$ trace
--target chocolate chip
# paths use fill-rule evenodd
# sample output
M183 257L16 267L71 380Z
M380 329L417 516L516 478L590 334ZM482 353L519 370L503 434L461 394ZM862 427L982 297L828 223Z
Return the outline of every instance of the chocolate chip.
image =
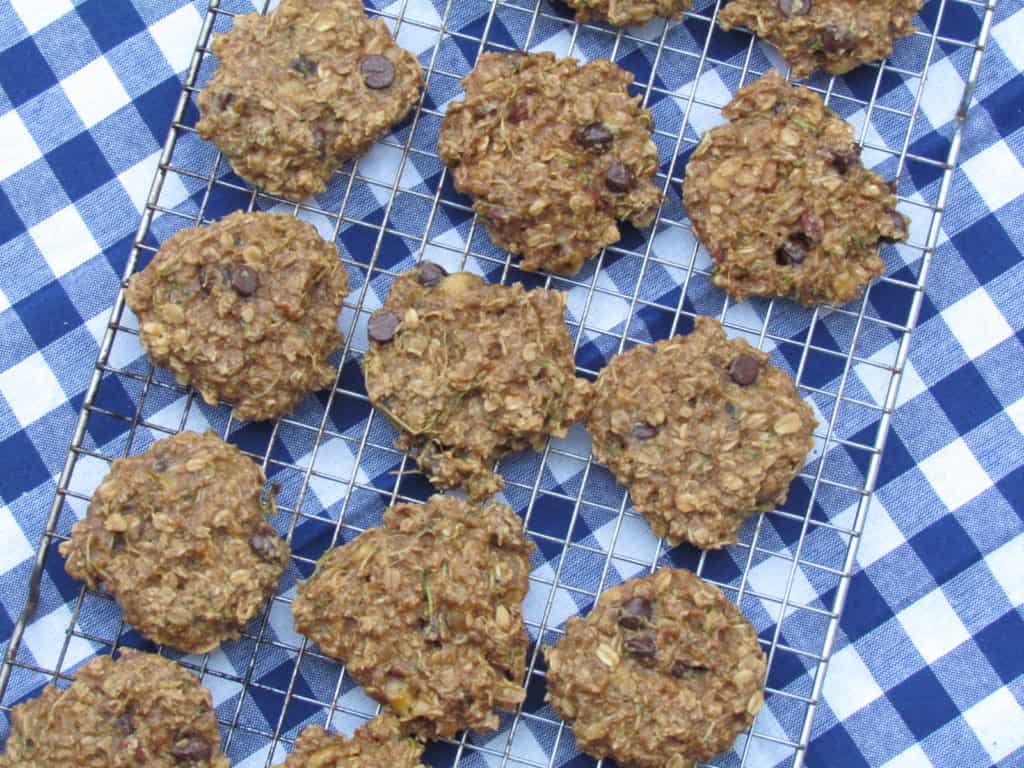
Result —
M643 597L635 596L623 602L620 608L618 623L624 628L633 630L638 629L646 623L652 617L652 606L650 601Z
M778 7L783 16L788 17L807 15L811 10L812 4L812 0L778 0Z
M731 363L729 369L729 375L733 382L741 386L747 386L753 383L756 379L758 375L760 367L760 361L754 356L746 354L740 354Z
M278 552L278 537L271 531L257 534L249 538L249 544L253 551L261 558L265 560L270 560L275 558Z
M650 440L658 434L658 429L644 422L639 422L634 427L632 431L632 436L638 440Z
M224 93L216 92L210 94L209 103L212 110L216 112L220 112L223 111L232 104L235 98L234 94L230 93Z
M657 652L657 648L655 636L651 633L645 633L632 636L626 639L624 643L625 650L633 656L642 660L648 660L653 659Z
M317 62L302 55L299 55L290 62L289 67L292 70L300 74L304 78L318 75L318 66Z
M437 286L449 273L442 266L430 261L425 260L418 263L416 267L416 279L418 283L426 287L433 288Z
M805 212L800 219L800 225L803 232L812 243L816 243L821 241L823 234L823 225L821 219L811 212Z
M691 665L680 659L675 661L671 669L671 673L674 677L681 678L709 672L708 668L698 665Z
M900 242L907 239L908 235L907 223L903 215L896 211L890 211L890 217L891 223L894 233L890 235L884 235L879 238L879 242L890 243Z
M851 50L854 46L854 39L852 31L848 28L831 25L825 28L822 34L822 46L827 53L839 53Z
M178 739L171 748L171 754L180 762L196 762L208 760L213 753L213 749L210 743L198 735L189 735Z
M391 61L384 56L377 54L366 57L361 63L360 69L364 82L368 88L375 90L385 89L391 85L395 78L395 68Z
M400 323L402 319L395 313L388 310L378 310L372 314L368 322L368 334L371 340L381 343L387 343L393 339Z
M116 718L115 722L118 727L126 737L134 733L134 725L132 720L131 713L124 713Z
M256 271L245 265L234 268L231 272L231 284L235 291L241 296L248 297L254 294L259 286L259 277Z
M839 174L844 174L858 162L861 152L861 147L855 144L844 150L833 150L831 160L833 166Z
M603 154L609 150L614 140L614 136L610 130L601 122L593 122L577 129L576 134L576 141L580 146L597 154Z
M811 241L802 233L795 233L788 238L777 250L775 255L777 265L784 266L803 263L806 259L812 245Z
M613 162L607 169L605 175L606 186L611 191L617 193L625 193L632 189L635 183L635 178L633 173L627 166L620 162Z

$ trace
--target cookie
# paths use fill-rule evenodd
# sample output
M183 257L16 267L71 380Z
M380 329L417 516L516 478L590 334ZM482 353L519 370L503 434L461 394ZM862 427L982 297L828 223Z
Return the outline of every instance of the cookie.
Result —
M566 4L574 10L578 22L603 21L615 26L624 26L642 24L656 17L671 19L681 18L684 11L691 7L691 0L565 0Z
M843 74L863 64L882 59L892 54L894 40L914 33L912 19L921 7L921 0L882 0L878 3L862 0L731 0L719 12L718 21L723 29L730 30L737 26L744 26L777 47L796 77L806 77L819 68L834 74Z
M769 356L739 339L728 340L717 320L700 317L692 334L633 348L617 356L600 372L587 425L593 436L593 455L628 489L634 507L645 516L655 533L675 544L686 541L702 548L717 548L735 542L744 518L781 503L813 444L812 432L816 422L811 407L802 401L790 377L769 363Z
M293 750L281 768L424 768L419 759L424 747L416 741L402 736L397 719L389 715L380 715L357 729L351 738L329 733L319 726L308 726L299 735Z
M229 768L229 760L220 752L220 737L210 694L192 674L163 657L125 649L116 661L107 655L92 660L78 670L73 683L66 690L48 685L39 697L15 706L10 713L11 723L5 754L0 755L0 768L33 768L45 766L74 766L78 768Z
M499 724L495 709L512 709L525 698L522 682L528 641L522 617L522 603L528 588L530 544L523 534L521 520L506 505L494 503L480 508L455 497L433 496L424 504L398 504L385 511L383 527L370 529L348 544L328 551L310 580L299 584L293 607L296 628L329 656L344 661L351 677L398 717L404 731L428 739L447 738L464 729L490 730Z
M337 324L349 281L335 245L320 238L314 226L289 216L263 213L234 213L210 226L182 230L171 236L144 270L130 277L125 294L127 304L138 317L141 343L155 366L170 368L180 383L193 385L208 405L223 400L235 402L235 417L244 420L268 420L288 413L309 393L333 385L336 371L326 358L343 343Z
M122 608L124 619L148 639L192 654L214 650L223 640L236 637L274 592L289 559L289 548L266 518L274 509L273 499L261 499L265 479L259 466L212 433L185 432L155 443L144 454L117 460L94 493L85 518L74 525L70 540L60 545L67 572L95 589L101 583Z
M426 261L395 279L383 308L372 314L367 328L371 346L362 363L370 402L387 415L400 434L396 445L412 454L424 474L439 488L464 488L472 500L484 499L502 488L502 479L493 470L494 463L511 452L531 447L541 449L548 435L564 436L572 423L582 417L589 394L589 384L575 376L572 341L565 323L565 295L559 291L489 284L471 273L448 274L441 267Z
M596 758L612 757L618 764L635 768L688 768L729 748L737 735L749 726L762 706L766 659L759 646L756 631L721 591L685 570L665 568L650 576L633 579L604 591L586 619L575 617L568 621L565 634L553 648L546 648L548 698L559 716L572 723L578 747Z
M202 117L196 126L202 138L213 141L226 155L236 173L272 194L299 200L322 192L334 171L346 160L359 157L406 116L417 104L424 79L417 57L397 46L382 19L367 19L358 0L284 0L276 10L265 16L255 14L236 16L233 30L214 38L213 48L220 65L198 98Z
M474 198L473 208L497 245L521 256L522 270L546 270L571 276L602 248L620 240L620 220L641 228L652 223L661 195L653 180L658 167L658 150L651 138L652 116L628 90L634 76L608 60L596 60L580 65L574 58L556 59L552 53L483 54L474 70L463 80L465 100L450 104L439 137L439 156L452 170L456 189Z
M740 301L750 296L785 296L808 306L826 302L844 304L860 296L864 284L883 273L884 265L877 251L879 241L906 240L909 220L896 211L897 197L880 175L863 167L852 126L835 114L814 91L790 85L773 69L757 81L741 89L722 112L731 121L705 133L686 166L684 201L695 231L714 259L713 283Z

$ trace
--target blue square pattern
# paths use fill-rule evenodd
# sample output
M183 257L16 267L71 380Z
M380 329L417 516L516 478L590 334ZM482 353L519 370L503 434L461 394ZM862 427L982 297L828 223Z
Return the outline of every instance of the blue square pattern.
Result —
M869 365L845 373L848 352L890 366L918 297L912 287L925 262L919 249L887 248L888 281L874 284L861 322L856 304L815 314L785 302L728 302L706 277L706 254L693 242L677 186L695 142L736 87L746 64L759 73L778 59L743 31L723 32L707 22L716 5L704 0L682 23L655 23L620 36L598 23L574 28L570 9L545 2L538 16L531 0L489 1L408 0L409 17L442 20L448 32L434 53L434 34L402 34L432 72L423 105L442 113L481 51L528 45L586 57L615 56L655 115L661 172L673 174L661 221L647 232L624 226L622 241L571 279L553 278L550 286L566 292L578 366L591 378L619 349L691 330L693 314L717 314L751 332L767 324L774 362L795 373L841 444L810 464L779 510L743 526L741 546L703 555L690 547L660 548L608 470L581 460L589 446L580 427L545 457L528 451L501 462L506 500L524 515L535 543L534 587L543 589L561 563L562 614L589 611L621 509L627 510L605 584L642 571L648 562L700 569L703 576L736 588L750 556L755 575L781 561L798 608L781 619L772 597L787 584L756 585L766 598L744 598L741 606L766 642L780 634L768 684L787 693L771 695L754 731L776 739L769 750L753 738L746 766L791 765L783 740L798 740L830 611L834 609L860 490L871 477L885 388ZM989 761L990 733L973 733L969 710L988 695L1005 691L1024 707L1024 616L1020 587L1024 478L1019 457L1024 385L1013 357L1021 345L1024 180L1010 176L1014 194L988 187L985 152L996 152L1006 166L1024 158L1024 84L1015 50L1024 16L1019 0L1002 0L962 146L960 171L931 260L931 275L887 443L837 638L837 647L853 643L864 669L832 672L861 675L858 707L823 689L806 764L877 768L917 749L915 765L945 768L952 753L967 767L1019 768L1022 750ZM150 180L130 178L162 145L178 100L182 75L168 68L169 29L206 11L204 0L79 0L67 14L23 2L0 7L0 115L15 109L42 157L0 183L0 327L5 333L4 370L42 350L51 376L36 382L37 403L0 372L1 529L17 524L0 578L0 641L9 638L77 409L83 400L106 307L115 294ZM288 593L337 534L341 543L376 523L393 493L421 501L431 490L391 448L394 432L368 405L359 364L366 331L360 329L340 377L342 392L312 396L282 425L228 423L228 409L192 403L187 427L219 429L254 456L269 455L268 477L281 485L278 530L293 530L293 560L280 588ZM918 18L923 34L898 43L891 64L864 66L835 81L812 77L837 111L861 126L865 101L875 98L868 140L898 151L908 135L913 161L887 157L878 167L912 205L925 243L929 205L937 200L956 124L929 92L914 109L931 29L939 32L928 86L950 88L967 74L985 11L977 3L929 0ZM407 268L425 251L458 260L469 243L468 265L495 280L504 274L507 257L475 222L434 153L441 117L425 113L397 128L385 143L414 147L393 206L386 213L389 182L353 181L337 243L353 278L352 303L365 291L364 313L385 298L393 272ZM204 681L218 689L222 722L239 721L228 752L236 764L255 757L277 725L289 741L309 722L326 722L325 703L339 704L333 726L348 729L373 713L374 705L334 663L307 652L298 661L284 601L278 600L213 662ZM164 370L151 375L138 351L111 357L124 372L103 374L83 444L101 457L140 452L164 433L130 424L144 391L141 418L166 426L186 417L184 392ZM212 147L191 134L175 150L165 197L179 195L176 213L155 218L147 242L156 245L197 217L219 218L252 202L251 187L223 164L210 190L203 178L215 157ZM55 280L48 267L60 253L41 254L27 231L71 203L103 254ZM66 95L57 82L103 55L133 102L88 131L74 108L89 94ZM571 731L560 732L535 675L518 738L534 741L537 761L563 768L594 763L575 751ZM119 627L119 610L105 597L85 597L76 628L93 638L73 645L65 672L114 643L150 647L134 630ZM903 620L903 611L940 594L969 631L929 666L922 656L928 629ZM943 312L979 289L1018 335L994 347L985 338L1001 329L947 324ZM37 631L75 605L80 591L51 550L43 576ZM320 423L355 456L364 435L370 436L358 466L314 466L320 485L304 474ZM18 666L2 703L37 695L47 676ZM348 163L314 204L334 213L359 163ZM936 458L958 437L978 467L935 466ZM504 745L501 735L469 738L459 765L485 765L481 746ZM35 639L21 648L20 662L46 665L53 649ZM429 764L453 766L458 747L438 742L428 748ZM615 295L638 298L631 317L603 316ZM86 504L70 499L58 525L65 535ZM521 273L513 259L507 280L535 287L547 276ZM223 11L247 12L249 0L221 0ZM8 732L8 712L0 707L0 738ZM252 671L249 691L231 682ZM400 6L374 1L387 18ZM226 31L232 18L224 12L214 26ZM687 272L693 253L703 274ZM738 754L715 763L739 767ZM640 259L653 239L654 261ZM260 194L257 208L278 206ZM207 59L199 83L214 71ZM183 122L195 126L194 106Z

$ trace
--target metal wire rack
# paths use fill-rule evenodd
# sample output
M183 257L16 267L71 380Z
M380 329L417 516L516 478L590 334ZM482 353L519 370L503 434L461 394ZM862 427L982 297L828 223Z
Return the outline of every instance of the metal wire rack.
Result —
M788 368L820 417L817 446L783 508L754 518L727 552L703 553L656 542L606 472L591 461L585 436L578 434L502 463L505 493L539 548L525 612L531 637L526 702L492 734L432 744L425 759L436 766L553 766L594 764L576 751L569 729L543 704L544 668L540 647L555 640L567 615L585 611L606 585L667 563L689 567L724 590L756 625L769 659L766 710L716 766L803 766L905 362L960 148L961 132L994 12L995 0L929 0L917 32L885 63L861 68L847 78L811 80L834 108L857 125L866 160L899 181L901 206L914 220L909 244L886 248L888 271L855 306L806 310L781 302L732 303L708 283L710 262L692 235L678 198L687 155L734 90L779 61L746 32L724 33L713 24L720 3L699 2L681 23L656 22L626 32L575 22L565 9L542 0L404 0L372 9L424 63L428 86L416 114L365 158L341 168L326 195L300 205L259 194L231 173L224 159L195 135L195 95L214 66L208 47L212 33L229 29L233 15L252 10L244 0L211 0L130 257L127 273L141 267L173 230L211 221L237 208L291 210L338 243L354 286L342 316L347 335L335 387L275 424L238 424L227 407L210 408L141 357L134 321L118 294L37 555L24 613L14 628L0 674L0 726L6 729L11 706L53 681L64 685L88 656L147 643L123 623L109 596L68 583L55 545L65 540L109 462L176 431L211 427L253 455L281 488L277 523L294 548L282 591L239 640L203 657L178 657L213 690L226 751L236 765L270 766L280 760L302 726L314 721L347 731L378 711L344 672L291 631L287 617L295 579L308 576L319 553L378 522L382 509L398 500L423 500L430 490L392 445L390 427L368 404L358 370L368 313L378 306L392 277L422 256L498 279L567 290L579 372L591 376L617 351L688 330L696 313L714 315ZM650 232L629 232L573 278L526 275L478 229L467 200L455 193L433 148L444 107L482 50L549 49L581 58L609 57L637 73L635 91L654 112L665 201ZM33 633L61 639L48 654L27 640ZM954 120L944 133L930 130L938 110ZM938 84L928 79L933 64L943 62ZM948 90L951 69L963 91Z

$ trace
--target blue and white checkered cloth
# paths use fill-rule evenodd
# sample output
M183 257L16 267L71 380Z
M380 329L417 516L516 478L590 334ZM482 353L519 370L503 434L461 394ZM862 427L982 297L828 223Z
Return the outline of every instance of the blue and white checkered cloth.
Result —
M1021 768L1024 764L1024 426L1024 8L1019 0L999 0L911 350L808 747L807 764L816 768ZM0 595L0 639L6 644L25 600L25 587L74 427L206 10L204 0L0 0ZM876 432L898 338L921 264L921 248L886 248L891 281L873 286L860 331L842 311L818 315L806 354L807 312L796 307L730 306L724 317L742 327L769 328L764 347L800 381L834 439L816 454L784 509L744 528L745 550L707 555L701 574L727 585L743 585L742 607L767 640L778 640L768 684L775 691L757 725L747 765L790 765L809 696L858 501ZM395 134L426 150L396 170L397 149L379 144L344 191L327 192L318 205L328 212L348 193L347 219L337 238L363 309L380 305L392 271L409 267L424 236L429 257L447 263L471 246L470 267L497 277L504 257L475 229L430 151L442 110L473 61L491 0L448 2L447 36L440 44L434 31L447 5L440 0L409 0L401 41L435 68L420 120ZM343 541L376 520L397 481L403 495L422 497L427 487L414 476L394 478L403 457L389 450L391 433L360 398L357 355L344 362L338 398L314 397L274 432L268 425L227 425L226 410L186 404L164 372L156 372L140 417L159 428L219 429L255 454L271 456L268 474L282 485L282 504L303 513L292 540L297 557L281 587L286 596L326 545L344 509ZM617 515L625 496L601 467L585 465L586 437L577 433L543 458L531 453L506 463L506 500L522 511L537 492L527 528L539 546L526 619L555 625L587 607L596 588L638 573L653 560L694 566L696 552L661 552L639 517ZM928 0L917 22L928 33L941 20L926 91L911 115L927 35L900 42L888 73L865 67L837 81L829 103L862 130L866 160L888 177L900 172L900 193L917 225L911 243L924 244L951 134L984 8L962 0ZM373 713L373 706L334 664L307 652L299 664L286 602L275 601L252 636L227 645L202 664L220 717L233 733L227 750L236 765L265 765L269 732L292 738L307 722L324 722L322 702L338 702L334 726L350 730L347 714ZM649 233L627 232L622 245L566 283L581 369L600 369L624 335L640 343L688 329L672 310L721 315L723 297L698 274L683 286L692 254L707 267L686 230L659 226ZM679 180L686 154L674 139L684 124L689 140L720 120L716 109L737 89L749 39L742 33L710 35L708 67L688 115L673 94L690 92L707 23L691 18L681 25L644 27L613 53L646 84L658 42L665 43L647 103L654 110L664 172ZM39 609L25 632L3 706L37 695L52 669L68 674L112 642L145 647L107 599L81 593L53 552L44 571ZM160 207L213 219L251 202L244 184L222 167L217 185L172 170L160 195ZM533 764L588 765L553 722L532 678L526 712L511 754ZM126 375L104 375L96 404L114 414L134 415L148 371L134 336L118 332L109 364ZM568 50L567 28L523 12L534 3L514 0L501 5L486 33L498 45ZM99 456L140 451L160 433L97 413L90 421L82 445ZM499 765L508 734L470 738L461 764ZM209 165L211 147L186 133L170 163L179 169ZM577 56L609 55L612 36L582 29L572 41ZM71 490L87 494L108 465L83 454ZM354 351L365 348L365 312L344 315ZM153 222L153 244L191 222L163 213ZM69 497L56 528L65 536L86 505ZM908 136L912 160L897 168L892 138ZM437 744L428 754L432 765L451 765L455 747ZM774 55L758 44L748 64L763 72ZM674 180L663 215L684 218ZM302 213L330 236L333 221L312 209ZM868 115L861 105L877 86L877 108ZM318 424L326 424L328 438L314 451ZM792 602L779 609L780 578ZM0 715L0 739L9 726L6 708ZM378 258L369 260L385 220ZM649 240L654 258L639 266Z

